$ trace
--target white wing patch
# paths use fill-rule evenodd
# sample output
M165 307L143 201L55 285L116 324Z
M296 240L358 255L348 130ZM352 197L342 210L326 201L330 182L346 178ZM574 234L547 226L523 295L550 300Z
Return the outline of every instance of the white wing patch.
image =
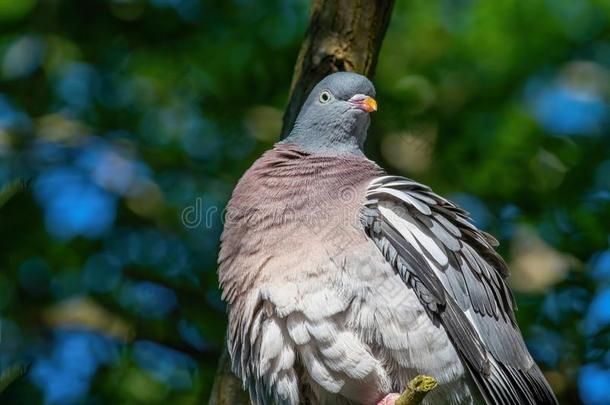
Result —
M284 340L281 328L277 318L271 318L265 323L260 342L259 356L259 372L261 376L268 373L272 363L275 363L286 346ZM292 363L288 365L291 367Z
M345 314L349 312L350 300L335 291L314 285L284 283L280 285L268 284L260 288L261 296L273 309L273 314L260 329L261 333L260 347L261 372L269 377L270 381L280 381L278 376L271 376L275 372L293 367L297 358L306 372L304 376L309 380L308 384L318 397L316 401L323 402L328 395L335 394L360 403L363 399L363 395L373 401L389 388L387 384L388 378L381 364L354 330L347 329Z
M287 316L287 326L288 332L293 341L297 345L304 345L310 342L311 338L307 326L307 318L301 313L294 313Z
M282 320L272 315L260 322L254 322L250 333L257 332L259 336L251 335L249 339L254 341L248 363L249 369L246 373L255 377L252 385L248 387L250 391L250 396L255 404L266 404L271 397L274 403L285 405L299 405L299 387L297 375L294 368L296 358L296 354ZM262 319L266 316L257 316L253 319ZM266 311L262 308L260 312ZM254 327L256 323L260 324Z

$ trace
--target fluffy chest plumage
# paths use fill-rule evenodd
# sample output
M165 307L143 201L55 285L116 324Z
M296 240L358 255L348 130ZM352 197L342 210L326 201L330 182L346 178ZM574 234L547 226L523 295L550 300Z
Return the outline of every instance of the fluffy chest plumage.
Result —
M228 206L221 246L219 276L227 295L227 287L231 294L237 294L255 284L272 279L296 280L311 276L309 271L303 272L302 264L319 273L316 269L353 241L347 238L355 238L359 244L367 240L359 224L359 213L368 181L382 173L378 166L363 157L337 157L311 156L285 144L267 153L252 166L240 181Z

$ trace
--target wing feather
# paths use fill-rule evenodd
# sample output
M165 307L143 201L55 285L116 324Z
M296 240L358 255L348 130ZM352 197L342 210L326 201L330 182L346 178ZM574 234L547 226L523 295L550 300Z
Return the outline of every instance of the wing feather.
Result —
M362 212L362 221L368 235L402 277L404 282L412 288L433 317L438 319L447 331L454 345L464 360L483 396L488 404L557 404L554 394L528 352L514 317L515 302L505 280L509 272L506 264L494 249L498 242L490 235L477 229L471 222L467 213L447 200L434 194L428 187L398 176L382 176L370 182Z

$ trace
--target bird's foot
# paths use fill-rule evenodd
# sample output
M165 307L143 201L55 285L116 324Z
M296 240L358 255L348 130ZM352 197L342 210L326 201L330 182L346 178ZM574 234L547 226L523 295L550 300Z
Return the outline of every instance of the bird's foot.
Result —
M400 397L400 394L395 393L391 393L391 394L386 395L383 399L376 404L377 405L394 405L396 400Z

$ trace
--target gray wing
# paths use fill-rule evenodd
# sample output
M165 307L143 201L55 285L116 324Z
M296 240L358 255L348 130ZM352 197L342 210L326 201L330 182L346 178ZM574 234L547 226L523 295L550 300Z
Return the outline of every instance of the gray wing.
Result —
M528 352L514 317L514 299L504 279L508 276L507 266L494 249L498 242L488 234L479 230L471 223L467 213L433 192L427 187L402 177L386 176L376 179L369 185L362 213L362 219L366 232L405 281L415 292L432 317L438 319L447 331L454 345L467 365L487 404L556 404L557 400L547 382Z

